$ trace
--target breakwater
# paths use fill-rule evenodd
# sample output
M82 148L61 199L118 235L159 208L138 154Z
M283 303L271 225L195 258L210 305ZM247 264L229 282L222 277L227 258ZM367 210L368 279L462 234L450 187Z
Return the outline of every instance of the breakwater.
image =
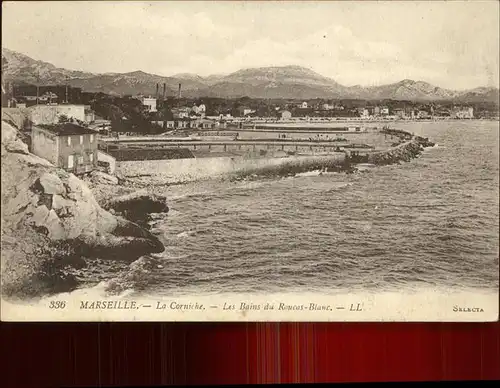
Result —
M119 162L117 170L126 179L131 179L135 182L149 185L162 184L172 184L212 179L228 178L233 181L253 177L291 176L295 174L318 170L328 172L352 172L354 164L363 162L378 165L391 164L410 160L422 152L425 147L435 145L427 139L412 136L412 139L383 151L362 153L364 151L346 152L337 152L321 155L250 158L240 157L221 157L194 159L160 160L149 161ZM406 137L407 133L399 134Z
M402 161L407 162L416 157L422 152L424 148L430 147L435 144L426 140L421 141L414 139L407 142L401 144L386 151L372 153L367 155L366 160L369 164L370 163L377 165L387 165L397 163Z

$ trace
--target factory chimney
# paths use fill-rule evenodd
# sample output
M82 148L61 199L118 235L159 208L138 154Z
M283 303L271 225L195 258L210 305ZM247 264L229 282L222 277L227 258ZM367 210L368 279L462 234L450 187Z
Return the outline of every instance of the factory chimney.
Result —
M163 100L167 99L166 98L166 83L163 83Z
M40 76L38 72L37 77L36 94L36 103L38 106L39 102L39 92Z
M181 99L181 83L179 83L178 92L178 99Z
M156 87L156 94L155 96L158 100L159 94L159 85L157 82Z

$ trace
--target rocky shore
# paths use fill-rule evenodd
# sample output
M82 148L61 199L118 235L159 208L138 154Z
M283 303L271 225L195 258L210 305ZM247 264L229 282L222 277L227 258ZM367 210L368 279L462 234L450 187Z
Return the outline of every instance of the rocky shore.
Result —
M86 266L88 261L94 259L131 263L144 256L164 252L165 246L145 227L139 224L145 224L149 213L169 211L165 198L143 194L134 195L129 193L124 197L118 197L100 206L87 184L73 175L30 153L20 133L10 123L2 122L1 156L2 160L2 254L1 262L2 296L13 298L29 298L53 293L69 291L78 286L78 281L68 268L81 268Z

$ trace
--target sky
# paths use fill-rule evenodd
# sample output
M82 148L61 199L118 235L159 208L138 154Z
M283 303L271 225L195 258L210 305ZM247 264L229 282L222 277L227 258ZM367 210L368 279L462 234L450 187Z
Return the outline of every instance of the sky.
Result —
M305 66L346 86L359 85L367 86L397 82L403 79L422 80L444 88L459 89L499 85L499 1L495 0L401 1L158 1L151 2L69 1L2 2L2 46L60 67L97 73L141 71L166 76L182 73L193 73L203 76L229 73L243 68L292 65Z

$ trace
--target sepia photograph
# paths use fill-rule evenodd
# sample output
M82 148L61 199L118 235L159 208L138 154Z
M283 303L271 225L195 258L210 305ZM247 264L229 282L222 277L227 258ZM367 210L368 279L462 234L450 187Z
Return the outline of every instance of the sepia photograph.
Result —
M4 1L2 5L1 242L1 321L389 321L482 322L499 320L499 1L331 1Z

